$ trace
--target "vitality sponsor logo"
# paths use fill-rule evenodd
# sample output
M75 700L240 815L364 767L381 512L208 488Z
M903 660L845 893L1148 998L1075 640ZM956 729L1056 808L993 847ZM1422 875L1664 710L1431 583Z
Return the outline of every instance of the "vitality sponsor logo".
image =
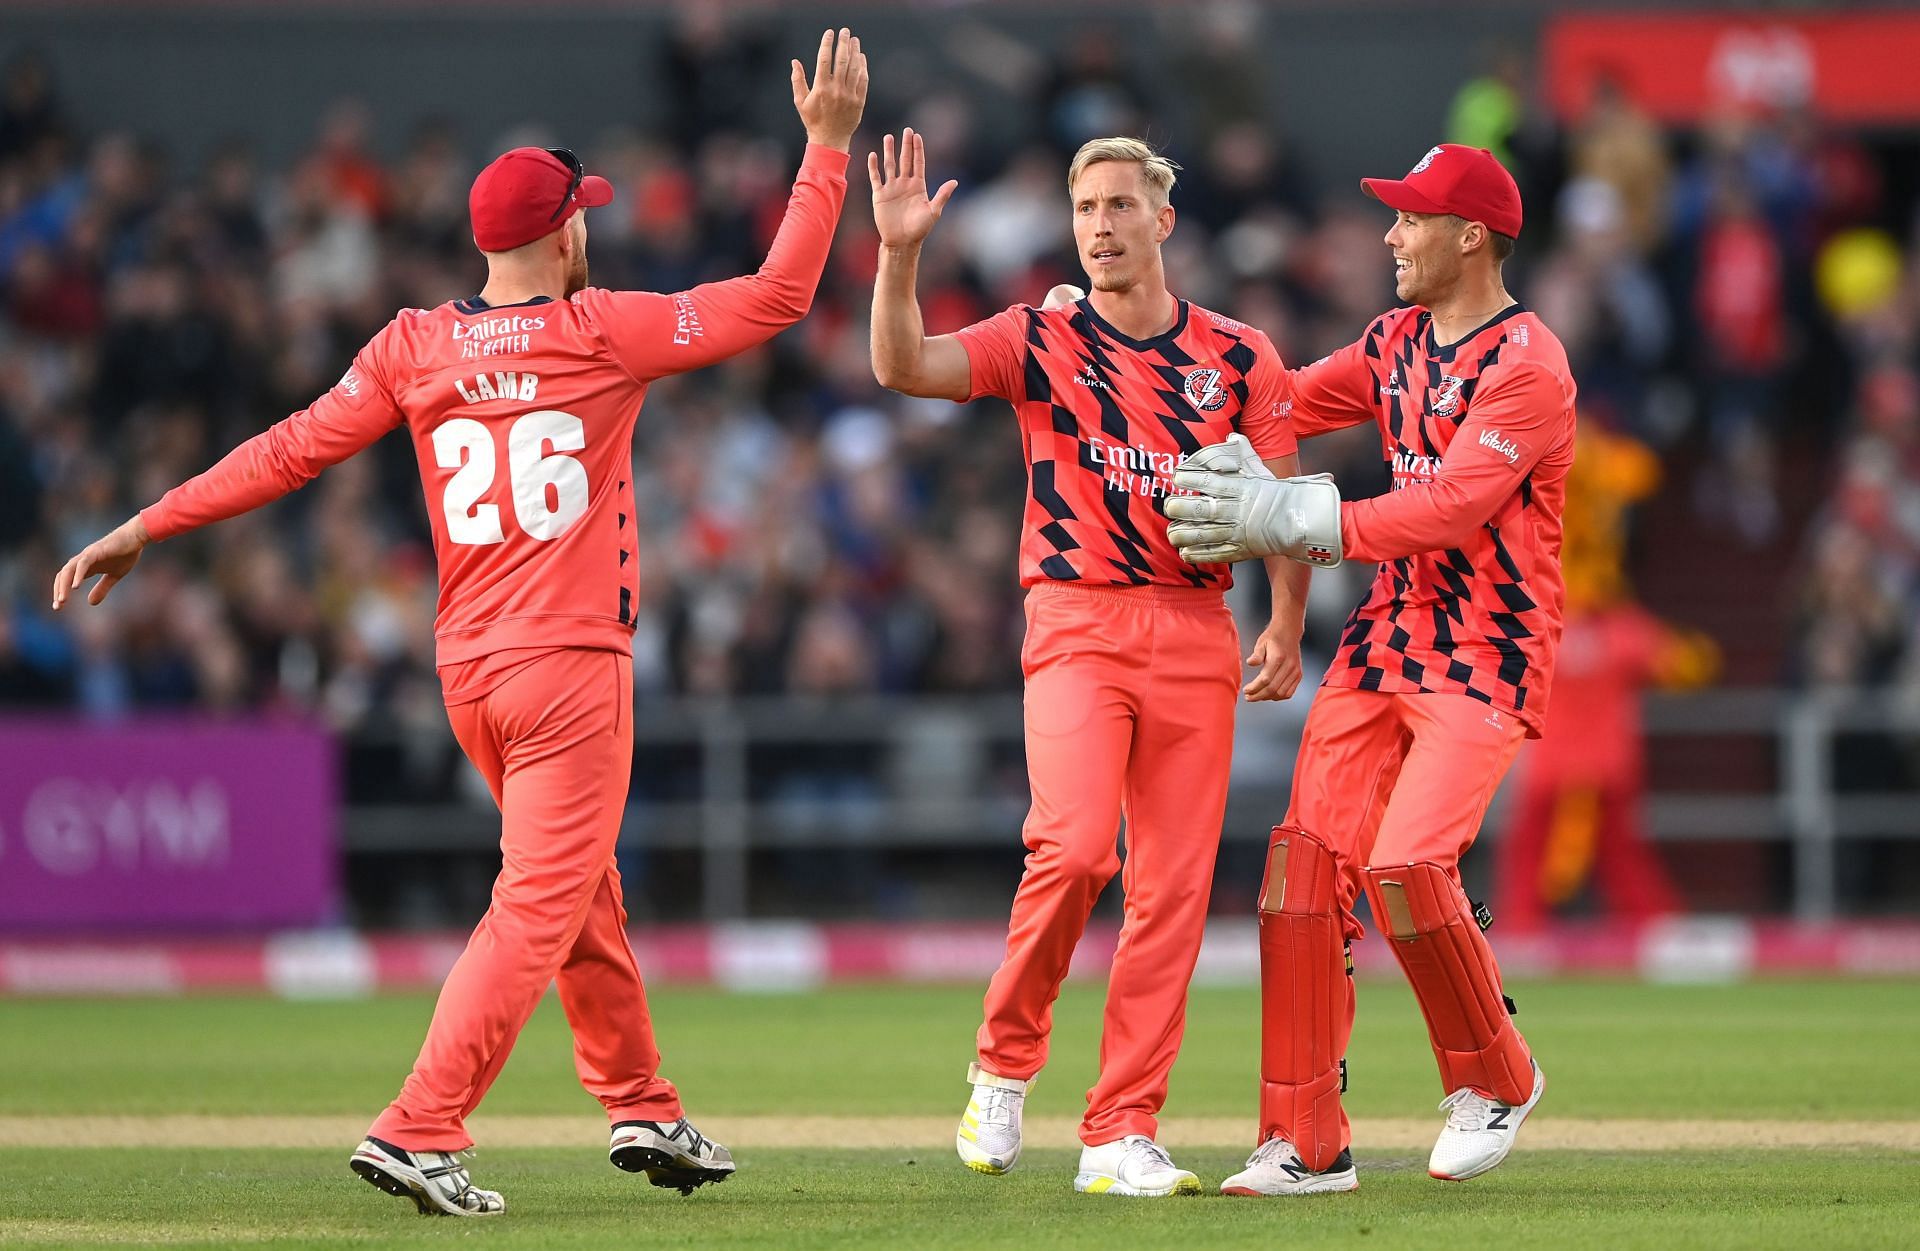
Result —
M349 398L358 398L360 394L361 381L355 369L349 366L335 386Z
M1430 167L1434 160L1443 154L1443 148L1436 145L1429 150L1412 168L1409 172L1409 177L1423 172Z
M1225 405L1228 393L1221 380L1221 371L1215 368L1203 368L1193 370L1186 374L1183 390L1187 401L1200 411L1207 412L1216 411Z
M1479 444L1492 450L1503 456L1512 464L1516 464L1520 454L1520 447L1512 440L1505 437L1498 430L1488 430L1482 432L1478 440Z

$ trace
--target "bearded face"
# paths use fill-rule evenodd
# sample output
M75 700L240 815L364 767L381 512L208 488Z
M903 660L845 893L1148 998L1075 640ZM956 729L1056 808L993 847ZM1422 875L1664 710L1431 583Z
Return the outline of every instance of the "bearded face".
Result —
M569 297L589 286L589 267L587 255L587 232L584 212L576 212L568 223L568 233L571 244L564 296Z

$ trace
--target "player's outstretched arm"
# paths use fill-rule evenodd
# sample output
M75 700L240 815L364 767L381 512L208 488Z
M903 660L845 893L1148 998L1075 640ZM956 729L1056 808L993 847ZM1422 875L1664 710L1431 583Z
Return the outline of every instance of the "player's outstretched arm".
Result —
M1483 526L1497 525L1526 502L1523 487L1536 464L1549 453L1570 450L1575 426L1571 380L1535 361L1492 366L1483 371L1471 408L1452 439L1439 474L1430 481L1410 484L1381 497L1351 502L1344 506L1342 524L1346 552L1355 558L1375 562L1458 547Z
M86 598L98 606L116 583L133 569L145 547L207 524L245 513L298 489L326 468L360 451L400 424L404 417L381 378L382 347L391 326L365 347L337 384L308 407L239 445L212 467L170 491L163 498L69 560L54 578L52 607L60 610L77 587L96 574L101 578Z
M916 296L917 266L921 248L958 184L951 179L930 197L926 190L924 139L909 127L901 135L897 156L893 135L885 136L882 154L869 154L868 169L880 249L871 321L871 359L876 381L890 389L918 397L967 400L972 394L970 363L965 350L954 336L927 338Z
M825 267L844 198L849 149L863 113L868 90L868 65L859 40L845 29L824 32L811 84L798 59L789 64L794 107L805 127L808 144L786 211L763 265L753 274L704 284L679 293L586 291L574 297L583 311L599 325L616 359L640 382L703 368L760 345L804 318L810 309Z
M99 575L99 581L87 595L87 601L94 605L100 604L118 581L131 572L151 538L140 517L136 515L100 539L90 544L66 563L54 578L51 607L57 612L63 608L71 595L90 578Z

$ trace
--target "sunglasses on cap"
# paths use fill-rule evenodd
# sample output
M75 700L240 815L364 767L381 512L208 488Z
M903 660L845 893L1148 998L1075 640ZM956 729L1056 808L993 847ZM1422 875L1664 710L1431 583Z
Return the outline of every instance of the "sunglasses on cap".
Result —
M571 174L571 180L560 203L549 217L549 222L557 221L572 202L585 177L584 166L575 153L565 148L544 148L546 152L558 159L567 167Z

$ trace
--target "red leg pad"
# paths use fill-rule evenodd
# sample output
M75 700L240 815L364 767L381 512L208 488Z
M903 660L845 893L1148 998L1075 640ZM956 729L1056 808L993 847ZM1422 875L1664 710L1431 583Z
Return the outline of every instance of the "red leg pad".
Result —
M1364 869L1361 875L1378 927L1384 932L1420 1003L1447 1093L1467 1086L1512 1104L1523 1104L1532 1094L1531 1054L1513 1023L1503 999L1498 969L1490 946L1471 914L1471 906L1452 875L1438 864L1419 862L1407 865Z
M1278 1134L1294 1144L1308 1169L1326 1169L1351 1140L1349 1126L1340 1098L1344 1083L1342 1061L1354 1019L1354 997L1337 887L1337 863L1331 850L1316 838L1288 826L1273 829L1259 911L1262 998L1261 1103L1261 1141Z

